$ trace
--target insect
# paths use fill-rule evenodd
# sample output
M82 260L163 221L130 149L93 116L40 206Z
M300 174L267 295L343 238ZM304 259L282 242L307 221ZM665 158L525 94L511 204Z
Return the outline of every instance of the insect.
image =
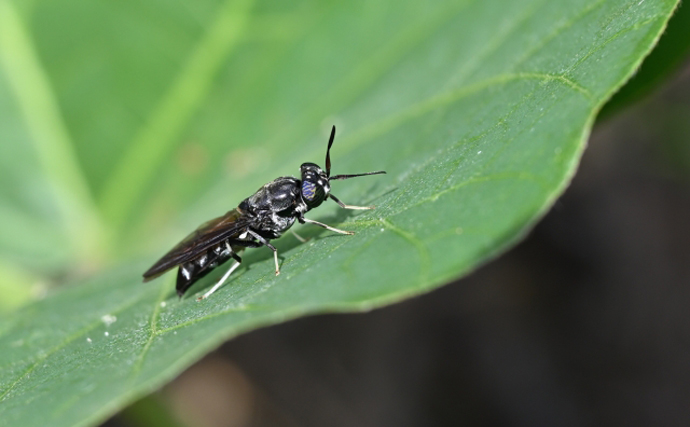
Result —
M255 193L241 202L238 207L217 218L211 220L203 224L174 247L148 270L143 274L144 282L151 280L179 265L176 284L177 294L181 297L194 283L231 258L235 261L218 282L198 300L205 299L215 292L239 266L242 260L239 254L246 248L255 248L266 246L273 251L276 275L280 274L277 250L270 242L278 238L297 221L303 224L307 223L316 225L337 233L349 235L355 234L304 217L305 213L321 205L326 199L330 198L343 208L360 210L373 209L373 206L354 206L345 204L330 192L330 182L368 175L386 174L384 170L359 174L339 175L330 176L331 165L330 152L335 136L335 126L333 126L328 143L325 161L325 172L315 163L303 163L300 168L302 180L291 177L280 177L264 185Z

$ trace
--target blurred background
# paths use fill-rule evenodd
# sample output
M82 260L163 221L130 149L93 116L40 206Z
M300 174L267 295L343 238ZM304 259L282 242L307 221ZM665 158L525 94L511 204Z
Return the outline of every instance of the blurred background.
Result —
M299 426L391 426L690 425L690 122L690 13L686 6L673 18L669 31L637 76L602 112L573 184L522 243L463 279L428 294L366 314L313 316L258 330L228 342L161 389L103 423L109 427L168 426L230 427ZM107 181L116 159L128 156L123 141L137 141L143 146L180 129L152 126L135 135L140 119L153 109L169 78L180 66L176 49L191 49L198 36L198 25L216 12L215 7L189 2L185 13L199 21L181 31L169 31L178 10L162 1L146 13L122 1L116 13L94 24L87 14L100 13L104 3L93 2L84 16L70 16L69 1L43 5L34 16L35 35L44 50L40 52L63 98L81 152L95 191L115 195L98 202L111 208L114 222L129 234L117 236L116 254L95 252L92 239L66 242L63 235L44 225L65 207L46 206L41 194L25 190L44 187L39 177L20 169L49 160L31 158L30 150L5 152L0 143L0 180L22 184L0 188L3 198L36 213L36 218L13 213L0 204L0 222L0 248L14 257L0 260L0 294L9 296L0 301L0 310L10 310L44 293L50 284L63 283L101 269L108 259L134 257L159 247L170 231L171 213L188 205L193 209L176 226L183 230L196 224L198 191L223 177L240 183L250 174L265 179L262 159L273 154L236 140L228 156L224 128L242 128L254 140L270 140L269 130L293 121L289 111L305 109L320 116L319 105L293 106L268 118L260 116L265 99L300 99L288 91L277 93L269 86L250 98L240 113L225 118L224 102L252 93L252 89L232 86L233 73L219 73L219 89L212 92L193 120L180 111L180 123L193 121L181 147L170 148L172 162L160 165L150 185L156 190L144 209L135 204L127 209L141 217L135 222L117 210L118 191L127 191L127 173L141 171L152 151L133 151L129 168L119 175L124 181ZM305 10L270 10L256 26L259 30L240 49L245 62L226 66L256 87L282 58L281 49L305 35L299 21L291 18ZM62 270L67 252L51 250L64 244L86 261L76 269ZM87 217L65 226L86 236L96 236ZM203 198L205 206L228 207L216 188ZM65 39L50 39L48 27L64 21L75 27L61 29ZM277 47L253 63L252 51L268 40ZM162 48L155 55L138 45L141 38L157 41ZM199 63L215 68L213 45ZM8 116L19 107L0 112L6 124L21 118ZM126 91L129 101L119 104L98 101L115 99ZM36 2L17 2L19 11L26 14ZM110 138L92 146L87 144L103 134ZM32 269L14 269L15 262L26 262ZM69 183L75 178L56 172L56 177ZM78 37L85 32L94 35L91 41ZM125 36L116 40L108 36L116 32ZM10 89L0 85L0 98ZM178 36L174 41L162 36L172 33Z
M156 425L223 426L494 426L580 426L584 425L675 426L690 425L690 194L690 62L681 58L678 65L653 91L622 111L605 110L594 130L579 171L569 189L522 243L466 278L423 296L366 314L314 316L259 330L235 339L193 366L175 381L106 423L108 427ZM614 104L639 89L635 81L613 100Z

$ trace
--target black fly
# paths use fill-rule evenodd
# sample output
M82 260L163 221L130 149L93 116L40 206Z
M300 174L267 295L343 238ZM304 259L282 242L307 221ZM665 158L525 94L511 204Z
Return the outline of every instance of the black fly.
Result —
M384 174L385 170L359 174L330 176L330 151L335 135L335 126L333 126L328 143L325 162L326 172L314 163L305 163L300 166L301 180L291 177L280 177L264 185L253 195L242 201L238 207L219 217L205 223L178 244L143 274L144 281L148 281L179 265L176 286L177 293L181 297L195 282L231 258L236 261L215 285L198 300L205 299L221 286L242 261L238 254L245 248L253 248L266 246L274 252L275 275L280 274L278 261L277 250L269 241L278 238L293 225L296 220L303 224L310 223L338 233L350 235L355 233L337 229L316 221L305 218L304 214L319 205L329 197L344 209L373 209L373 206L365 207L346 205L330 193L330 181L369 175Z

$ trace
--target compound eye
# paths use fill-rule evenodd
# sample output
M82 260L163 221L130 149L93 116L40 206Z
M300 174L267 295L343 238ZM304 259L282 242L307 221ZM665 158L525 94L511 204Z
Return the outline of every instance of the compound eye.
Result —
M309 202L313 201L316 195L317 190L316 189L316 184L312 182L306 181L305 180L302 184L302 195L305 200Z
M303 181L302 186L302 196L304 200L311 209L318 206L323 202L324 198L324 190L322 186L317 183L310 181Z

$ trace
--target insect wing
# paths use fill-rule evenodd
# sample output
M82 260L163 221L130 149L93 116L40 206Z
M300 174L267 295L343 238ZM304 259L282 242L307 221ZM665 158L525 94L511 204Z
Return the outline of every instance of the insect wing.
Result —
M238 235L249 223L249 219L238 207L222 216L211 220L203 224L179 243L149 269L143 275L145 281L151 280L170 269L185 262L192 260L201 254L210 247L226 239Z

